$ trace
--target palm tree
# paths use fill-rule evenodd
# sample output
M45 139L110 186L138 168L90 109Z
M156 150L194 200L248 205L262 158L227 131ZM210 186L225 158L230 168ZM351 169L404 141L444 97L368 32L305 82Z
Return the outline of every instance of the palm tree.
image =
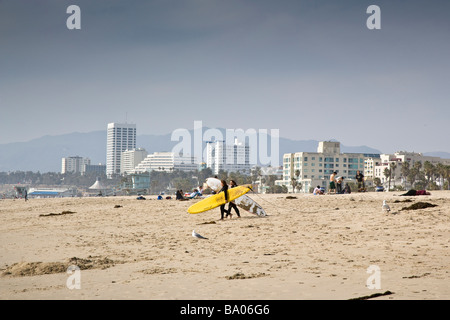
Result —
M395 182L396 178L395 171L397 167L397 163L395 162L391 162L390 164L391 174L393 177L394 185L394 189L395 187Z
M445 165L443 169L443 176L445 180L446 178L447 182L447 190L450 190L450 165Z
M298 170L295 170L295 176L297 177L296 180L297 181L296 184L295 189L296 187L298 192L299 191L302 189L302 183L298 181L299 179L300 174L300 170L296 169Z
M294 194L295 192L295 190L298 184L297 179L293 177L291 179L291 184L293 191Z
M411 169L410 170L408 176L408 180L411 186L411 188L414 188L416 180L416 178L419 172L418 168L415 166Z
M436 174L438 174L440 178L440 189L443 190L444 182L445 169L445 165L441 163L438 163L436 166Z
M405 162L407 161L401 163L401 173L402 179L404 182L404 187L406 190L406 184L407 178L409 175L410 170L410 166L409 162Z
M389 184L388 191L390 190L391 172L392 171L388 168L385 168L383 173L387 181L388 180L389 180Z
M427 161L425 161L424 164L424 172L426 176L427 180L427 185L429 189L430 185L430 184L433 177L436 172L436 168L431 162Z
M297 182L297 184L296 188L299 193L301 191L303 186L301 182Z

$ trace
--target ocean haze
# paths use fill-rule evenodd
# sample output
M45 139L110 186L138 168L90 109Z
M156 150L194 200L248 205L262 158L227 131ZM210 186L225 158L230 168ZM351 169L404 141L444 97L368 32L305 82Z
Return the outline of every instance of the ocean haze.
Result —
M87 133L74 133L55 136L46 136L26 142L4 144L0 144L0 172L10 171L61 172L61 161L63 157L75 156L79 156L91 159L91 164L106 163L106 130L104 131L95 131ZM151 135L141 134L136 137L137 143L136 147L145 149L149 153L165 151L171 151L173 147L179 143L179 141L171 141L171 133L163 135ZM319 140L293 140L280 137L279 142L279 165L282 165L282 158L284 153L307 151L316 153ZM380 153L379 150L365 146L348 146L341 144L341 152L347 152ZM270 137L268 140L268 151L270 156ZM225 138L225 129L219 129L223 134ZM190 131L191 137L195 135ZM205 142L203 142L203 150L205 147Z
M123 122L127 120L138 124L140 134L163 135L177 128L190 128L196 119L210 127L234 128L279 129L282 136L292 140L302 139L315 141L333 139L355 146L367 145L387 153L401 150L450 152L447 129L450 117L449 94L450 18L450 2L441 0L427 1L348 0L342 1L260 0L199 1L149 0L49 1L0 0L0 144L31 141L49 135L56 137L74 132L91 132L104 127L106 122ZM67 7L73 3L81 7L81 30L66 29ZM373 3L381 7L381 30L367 30L367 7ZM30 145L31 150L43 150ZM1 154L2 159L12 156Z

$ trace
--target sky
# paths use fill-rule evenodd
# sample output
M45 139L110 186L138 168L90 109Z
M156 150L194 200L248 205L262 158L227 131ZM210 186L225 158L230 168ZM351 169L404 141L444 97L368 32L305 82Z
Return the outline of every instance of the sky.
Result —
M138 134L166 134L181 128L192 129L195 121L201 121L206 128L278 129L282 137L298 140L337 140L348 146L366 145L388 154L399 150L420 152L450 151L449 129L450 109L450 1L312 0L148 0L48 1L0 0L0 144L26 141L46 135L105 130L109 121L136 123ZM81 29L69 30L66 25L68 6L74 4L81 8ZM381 12L381 29L370 30L365 23L371 14L366 13L368 5L379 5Z

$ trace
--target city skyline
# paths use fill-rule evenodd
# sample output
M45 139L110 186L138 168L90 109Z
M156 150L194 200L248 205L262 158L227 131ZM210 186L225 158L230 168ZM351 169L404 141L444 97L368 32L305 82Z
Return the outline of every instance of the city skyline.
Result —
M0 144L27 141L44 136L101 130L106 122L138 122L139 134L167 134L179 128L191 129L194 120L202 120L207 127L232 128L280 129L280 137L296 140L338 140L354 146L367 145L387 153L403 150L421 152L450 151L446 130L450 116L448 85L450 46L448 40L450 3L443 1L413 1L392 3L388 1L278 1L259 1L257 5L249 1L187 1L182 3L171 1L136 1L131 4L123 1L76 1L81 10L81 30L68 30L66 25L68 1L33 3L18 0L0 2L0 34L2 38L0 90ZM381 7L381 30L368 30L366 8L373 3Z

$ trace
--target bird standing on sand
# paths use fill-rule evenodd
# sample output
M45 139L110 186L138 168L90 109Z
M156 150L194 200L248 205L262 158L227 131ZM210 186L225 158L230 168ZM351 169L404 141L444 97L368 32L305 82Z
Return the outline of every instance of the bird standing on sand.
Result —
M389 206L386 202L386 200L383 200L382 210L386 212L390 212L390 208Z
M209 239L207 238L206 238L195 232L195 230L193 230L192 235L194 237L202 239Z

